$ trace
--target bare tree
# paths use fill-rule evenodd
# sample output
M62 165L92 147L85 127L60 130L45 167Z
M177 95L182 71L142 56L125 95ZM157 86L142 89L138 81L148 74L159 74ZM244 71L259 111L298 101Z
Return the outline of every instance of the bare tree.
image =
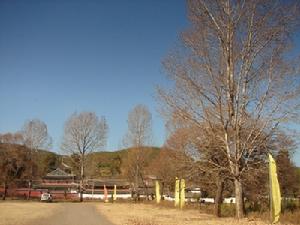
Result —
M152 138L152 116L148 108L144 105L138 104L140 105L137 105L129 112L128 117L127 124L128 122L128 130L126 136L125 134L124 143L127 147L138 147L145 146L151 144Z
M28 175L30 167L28 165L27 158L28 154L27 149L19 145L18 145L11 143L7 143L5 144L1 144L0 147L0 183L2 183L4 187L4 192L2 198L4 200L5 200L8 188L11 186L16 185L16 179L23 179Z
M26 121L21 131L21 134L23 138L24 144L27 147L31 150L46 149L48 149L51 145L51 138L48 133L47 125L42 121L38 119L34 119L32 120Z
M106 145L108 126L106 121L103 116L100 120L95 113L89 112L83 112L79 114L75 113L67 120L65 124L63 141L62 145L62 149L68 153L72 155L76 155L79 157L80 165L80 201L84 200L83 199L83 190L85 175L85 163L86 155L94 151L100 150L102 148Z
M42 121L38 119L33 119L25 122L22 129L20 133L22 136L24 143L24 144L28 149L29 147L29 160L30 168L29 186L29 190L28 199L30 199L31 194L31 190L32 180L34 176L34 173L35 157L38 149L48 149L51 145L51 138L48 133L47 125Z
M242 184L243 176L255 162L261 163L265 160L258 160L257 153L269 144L269 139L274 138L278 129L282 123L295 118L299 111L299 99L300 89L298 80L299 72L299 61L292 55L288 55L292 45L292 40L291 36L297 27L299 19L299 6L292 2L265 0L242 1L228 0L188 0L189 18L192 26L182 34L182 41L183 45L170 54L163 63L175 85L174 89L168 90L159 89L158 93L163 102L165 113L173 113L200 128L220 142L222 147L217 149L218 153L224 155L228 163L222 166L223 170L230 174L235 186L236 208L236 216L241 219L244 215L243 210L243 188ZM265 157L262 151L261 158Z
M143 147L151 143L152 135L152 117L150 112L146 106L142 105L138 105L133 108L133 110L129 112L128 117L128 129L127 133L124 138L124 142L126 146L133 148L132 150L128 152L127 167L127 174L129 178L134 178L134 188L137 195L138 193L139 181L142 180L143 182L143 173L142 175L144 164L144 160Z
M298 195L300 190L300 187L297 178L296 168L298 168L293 164L292 160L293 154L297 148L296 144L291 138L286 136L282 133L277 140L278 149L279 149L278 153L276 157L276 162L278 169L278 178L280 183L281 189L281 194L286 197L294 197Z
M13 144L18 144L20 145L24 143L23 137L21 133L19 132L15 132L17 133L10 133L0 134L0 143Z
M176 162L176 166L183 171L188 171L188 173L182 175L189 181L190 179L194 184L198 184L204 192L208 187L210 190L209 192L215 196L215 215L219 217L221 216L221 204L223 200L223 192L225 185L225 183L228 179L226 172L223 168L227 163L226 157L218 151L222 148L222 143L209 134L205 133L206 129L200 129L199 125L195 126L194 124L176 117L176 112L172 119L168 121L169 136L165 144L167 148L185 155L185 157L182 157L181 162ZM213 187L216 191L212 191Z
M161 184L161 190L162 194L167 194L169 195L173 193L174 189L174 181L175 177L188 179L190 177L190 170L191 168L189 163L193 163L187 156L177 149L173 149L178 142L174 143L166 144L159 150L159 154L152 160L151 160L150 164L147 168L147 173L154 175L160 180Z

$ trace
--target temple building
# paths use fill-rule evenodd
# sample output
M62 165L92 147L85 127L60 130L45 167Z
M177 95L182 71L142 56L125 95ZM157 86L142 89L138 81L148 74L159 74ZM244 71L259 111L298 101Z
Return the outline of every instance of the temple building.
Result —
M78 190L78 186L79 186L78 182L76 180L76 175L67 172L59 168L58 168L45 175L39 183L35 185L36 190L37 189L46 189L50 191L53 190L61 190L70 192L74 192Z

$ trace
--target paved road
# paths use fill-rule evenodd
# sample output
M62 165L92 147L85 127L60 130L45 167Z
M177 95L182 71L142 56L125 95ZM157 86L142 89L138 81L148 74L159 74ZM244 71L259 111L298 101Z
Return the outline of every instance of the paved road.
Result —
M106 218L99 213L95 207L95 203L52 203L55 204L60 204L62 209L58 211L58 212L46 219L43 219L43 221L39 220L36 224L45 225L113 225L113 224L109 222Z

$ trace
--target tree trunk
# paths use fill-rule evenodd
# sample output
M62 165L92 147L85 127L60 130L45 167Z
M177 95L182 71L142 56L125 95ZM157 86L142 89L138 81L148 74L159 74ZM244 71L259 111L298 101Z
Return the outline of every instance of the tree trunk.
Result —
M80 193L80 202L83 202L83 190L81 188Z
M6 200L7 190L7 184L5 180L4 185L4 193L2 199L2 200Z
M135 178L134 187L135 195L134 199L136 201L134 202L139 201L139 196L138 198L139 194L139 182L138 175L139 177L139 172L138 159L137 161L135 174Z
M84 178L84 154L82 154L81 159L81 168L80 179L81 177L80 184L80 202L83 202L83 194Z
M33 147L31 146L29 151L30 157L30 178L28 186L29 188L27 199L28 200L30 200L31 196L32 181L34 178L34 170L33 166L34 162L33 155Z
M30 180L28 185L29 189L28 193L27 200L30 200L31 196L32 180Z
M146 193L146 200L149 200L149 196L150 198L149 193L148 187L145 181L144 180L143 176L140 172L139 176L140 175L141 180L143 184L144 189Z
M218 177L217 184L217 191L215 197L215 206L214 210L215 216L220 217L221 217L221 205L223 201L223 196L224 182L222 178Z
M235 188L236 207L236 218L240 219L244 217L244 206L243 195L243 191L242 184L239 178L235 178L234 182Z
M161 188L161 197L163 201L164 199L164 194L165 184L162 180L161 185L162 183Z

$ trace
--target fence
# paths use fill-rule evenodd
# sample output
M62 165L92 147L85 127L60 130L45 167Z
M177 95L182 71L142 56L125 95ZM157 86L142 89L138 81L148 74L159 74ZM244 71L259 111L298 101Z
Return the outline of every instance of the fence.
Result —
M60 200L74 200L78 199L78 195L77 193L73 193L62 191L49 191L46 189L40 189L38 190L26 188L19 188L15 189L8 189L7 192L6 196L11 198L14 199L28 199L29 194L30 194L30 198L35 199L40 199L42 194L42 193L49 192L52 196L55 201L55 199ZM2 188L0 188L0 196L3 196L4 194L4 189Z

